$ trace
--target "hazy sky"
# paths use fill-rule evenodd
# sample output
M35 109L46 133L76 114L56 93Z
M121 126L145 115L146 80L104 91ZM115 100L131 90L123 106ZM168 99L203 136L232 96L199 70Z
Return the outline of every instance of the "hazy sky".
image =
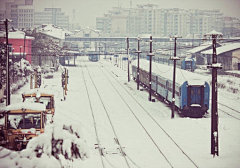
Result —
M113 9L111 8L119 5L123 7L130 8L130 0L33 0L36 11L41 11L47 7L58 7L62 8L63 13L64 12L72 18L73 8L76 12L75 17L79 22L82 27L90 26L89 27L95 28L96 22L96 17L101 17L104 13L108 13L108 10ZM171 8L192 9L220 9L221 12L224 13L224 16L231 16L240 18L240 0L132 0L132 7L136 7L137 4L155 4L159 5L159 8Z

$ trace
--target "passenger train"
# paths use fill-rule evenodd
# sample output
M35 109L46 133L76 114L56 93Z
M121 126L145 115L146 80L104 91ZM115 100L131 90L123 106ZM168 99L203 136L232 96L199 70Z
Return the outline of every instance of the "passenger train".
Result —
M87 53L89 61L96 62L99 60L99 53L96 51L88 51L88 55Z
M184 58L181 62L181 69L187 70L193 72L194 71L196 67L195 60L194 58Z
M186 58L179 58L181 59L176 61L176 66L179 68L193 72L196 68L196 62L194 58L184 57ZM165 58L167 57L162 57L158 56L158 57L153 59L153 61L164 64L169 65L173 65L173 61L168 58L170 57ZM146 56L146 59L149 60L149 56Z
M176 72L175 95L175 103L176 109L181 112L185 116L202 116L206 113L209 108L209 99L210 87L205 76L204 76L184 70L176 68ZM152 71L151 88L148 88L149 84L149 61L144 59L140 59L139 74L139 83L149 89L161 98L171 104L172 100L173 72L173 67L153 62L152 63ZM133 79L137 82L137 61L134 61L132 65L132 71Z

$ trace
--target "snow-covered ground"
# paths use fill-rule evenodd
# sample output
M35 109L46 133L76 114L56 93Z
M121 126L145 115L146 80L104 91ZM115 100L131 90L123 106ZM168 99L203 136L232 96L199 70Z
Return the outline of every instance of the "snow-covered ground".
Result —
M211 120L210 114L203 118L181 118L176 114L174 119L171 119L171 110L168 105L160 101L152 102L148 102L148 91L137 91L137 84L132 80L128 83L127 69L126 65L117 67L110 61L106 61L102 59L98 62L89 62L86 57L81 57L76 60L77 67L68 67L69 73L69 82L67 95L65 101L61 101L63 94L61 86L61 71L55 72L53 79L43 79L43 86L54 91L55 91L56 109L54 117L54 125L48 127L44 134L48 135L51 129L64 125L68 126L71 125L80 134L80 139L84 141L79 144L85 157L68 161L63 157L60 158L60 163L48 151L40 158L32 157L25 157L27 150L18 153L13 151L10 155L4 156L10 152L1 148L0 153L0 167L35 167L57 167L61 164L70 167L96 168L101 167L112 167L116 168L131 167L149 168L164 167L181 167L186 168L193 167L236 168L240 166L240 121L235 119L240 117L238 113L234 118L229 115L224 113L219 110L219 156L213 157L210 153ZM232 93L228 88L235 86L239 87L240 80L231 76L218 77L218 81L224 83L230 87L219 88L219 102L236 110L240 111L238 107L240 94L239 92ZM21 93L30 88L28 83L13 95L11 102L14 104L22 100ZM219 105L219 108L230 113L235 113L227 108ZM61 137L59 133L57 138L70 139L70 137ZM47 142L47 136L42 136ZM65 145L66 152L69 145Z

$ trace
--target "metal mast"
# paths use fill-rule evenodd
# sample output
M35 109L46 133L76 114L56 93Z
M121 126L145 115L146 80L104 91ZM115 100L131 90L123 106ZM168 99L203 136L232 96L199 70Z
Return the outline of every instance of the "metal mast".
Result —
M172 94L172 111L171 118L174 118L175 104L175 86L176 70L176 61L180 59L177 57L176 56L176 48L177 38L182 38L180 37L179 37L175 35L176 36L174 36L170 38L174 38L174 45L175 43L174 48L174 57L170 57L170 60L173 60L174 64L173 71L173 84L172 91L173 89Z
M138 61L137 65L138 63L137 74L137 90L139 90L139 82L140 84L139 79L139 63L140 59L139 61L140 57L139 59L141 51L140 50L140 37L137 38L138 42L138 51L135 52L138 53Z
M217 69L221 69L222 67L222 65L218 63L217 62L216 43L216 41L218 37L222 37L222 33L217 32L213 30L205 35L203 36L207 37L211 37L212 39L213 54L212 55L212 65L210 65L207 67L212 69L212 90L211 115L211 153L214 157L215 155L219 156L218 131L218 112L217 93Z

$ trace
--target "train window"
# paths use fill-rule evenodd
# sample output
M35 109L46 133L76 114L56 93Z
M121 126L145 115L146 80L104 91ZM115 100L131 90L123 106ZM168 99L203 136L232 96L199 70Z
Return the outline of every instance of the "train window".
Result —
M198 95L202 94L201 93L199 88L198 91Z
M191 95L195 94L194 93L194 90L192 88L191 90Z
M36 97L24 97L24 101L27 102L37 102L37 101Z
M9 114L8 117L7 121L8 119L7 125L8 123L8 128L13 129L17 129L18 126L23 117L22 114Z
M49 102L51 102L50 98L52 97L41 97L39 101L41 103L45 105L47 109L50 109L51 107L51 103Z

